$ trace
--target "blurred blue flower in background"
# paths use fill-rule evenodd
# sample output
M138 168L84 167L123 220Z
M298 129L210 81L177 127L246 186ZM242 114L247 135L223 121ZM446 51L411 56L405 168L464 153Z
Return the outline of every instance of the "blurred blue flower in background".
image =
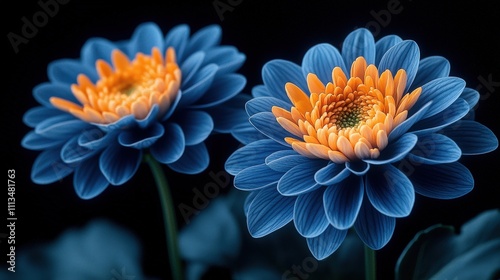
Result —
M136 237L125 229L107 220L97 219L90 222L81 228L74 228L68 229L51 242L21 247L16 257L16 272L11 272L6 269L0 269L0 279L25 280L68 280L111 279L147 279L142 270L142 254L140 244Z
M320 263L311 256L300 235L291 228L260 239L254 239L246 230L242 230L245 226L245 217L241 206L244 202L247 193L232 189L229 193L213 199L207 207L190 221L179 233L179 247L180 253L186 264L186 280L211 279L258 280L291 279L361 279L364 274L364 269L359 267L359 258L363 253L363 243L353 234L349 234L336 255L324 262Z
M354 228L360 238L371 249L380 249L388 243L394 232L396 218L408 216L412 211L416 193L435 199L452 199L465 195L473 189L474 180L470 171L458 161L462 156L487 153L497 148L498 140L489 128L465 117L479 100L479 92L466 86L464 79L449 76L450 64L446 58L439 56L420 58L420 51L416 42L393 35L386 36L377 41L367 29L361 28L350 33L343 42L341 51L327 43L315 45L307 51L300 65L281 59L271 60L262 67L263 84L255 86L252 91L253 98L245 105L249 120L234 128L233 135L245 145L233 153L226 161L226 170L234 176L234 187L250 193L244 207L251 236L258 238L268 235L293 221L296 229L306 239L309 249L318 260L331 256L343 242L349 229Z
M32 129L22 140L22 146L31 150L41 151L33 165L31 177L36 184L50 184L72 174L75 191L82 199L89 199L98 195L110 185L121 185L128 181L136 172L143 158L143 150L148 149L154 159L179 173L193 174L202 172L209 165L209 154L204 141L212 132L229 133L234 125L241 122L237 115L245 116L243 105L248 98L237 96L246 84L245 77L234 72L240 68L247 57L232 46L220 45L222 31L219 25L211 25L203 28L191 35L189 26L184 24L175 26L165 36L156 24L148 22L137 27L130 40L115 42L102 38L91 38L82 46L80 59L62 59L52 62L48 67L48 81L35 87L32 94L41 105L26 112L23 121Z

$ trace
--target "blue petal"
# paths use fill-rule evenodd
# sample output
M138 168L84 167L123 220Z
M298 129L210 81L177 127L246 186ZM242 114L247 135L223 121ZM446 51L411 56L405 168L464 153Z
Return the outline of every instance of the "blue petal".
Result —
M182 99L183 93L181 90L179 90L176 97L174 101L170 106L165 113L165 114L161 119L162 123L163 122L169 119L176 111L181 99Z
M329 186L325 191L323 198L324 208L328 219L331 225L336 228L341 230L350 228L354 224L363 200L364 186L362 177L354 175L350 176L337 184Z
M295 197L282 196L274 187L270 187L260 190L259 192L255 197L253 201L249 206L247 217L247 223L248 229L252 237L257 238L262 237L279 229L289 223L293 217L293 210L296 199Z
M176 26L170 30L166 36L165 41L165 48L173 47L176 53L176 56L179 62L184 61L184 55L188 39L190 34L190 30L189 26L185 24L181 24Z
M140 24L135 30L133 36L129 42L128 53L130 59L134 58L137 53L151 54L152 48L157 47L161 53L164 49L164 45L163 34L160 28L156 24L148 22Z
M294 150L290 149L291 150L286 150L278 151L265 158L266 165L272 169L279 172L287 172L292 168L300 164L310 163L311 159L303 156L299 154Z
M142 150L128 148L114 144L116 145L111 145L102 152L99 159L99 166L102 173L112 185L121 185L125 183L130 179L131 179L138 169L142 158Z
M391 71L392 75L395 75L399 69L405 69L407 76L407 84L405 90L406 93L411 85L416 75L418 68L420 57L420 52L417 44L413 41L409 40L406 40L392 47L385 53L380 62L378 69L380 73L384 72L387 69Z
M395 227L395 218L384 215L375 209L368 200L369 199L365 198L357 219L354 226L357 233L361 240L370 248L374 250L380 249L386 245L392 237Z
M248 120L243 123L236 125L231 133L232 136L241 143L245 145L247 145L255 141L266 139L268 139L265 135L261 134L253 125L252 126Z
M329 226L323 233L316 237L311 238L307 238L307 243L309 249L313 255L317 260L322 260L326 258L335 252L340 246L344 240L347 234L347 230L339 230L331 226Z
M328 165L320 169L315 173L314 177L317 182L322 185L331 185L336 184L342 181L352 173L346 168L345 164L336 164L331 161Z
M78 145L85 147L89 149L93 149L95 150L100 149L110 144L115 139L117 134L114 132L110 133L106 133L99 129L95 127L89 127L88 129L81 132L78 139Z
M237 74L228 74L223 76L222 76L215 79L210 88L197 102L196 104L191 106L193 108L205 108L214 106L229 100L237 95L244 87L246 83L246 79L243 75Z
M412 163L423 164L434 164L449 163L457 161L462 155L461 150L453 140L441 134L432 133L427 135L420 136L417 143L412 151L408 154L408 158Z
M280 144L270 139L263 139L251 143L238 149L230 155L225 164L225 169L229 174L234 175L246 168L256 165L263 164L266 157L275 152L287 148Z
M46 150L40 153L35 160L31 172L31 178L34 183L39 184L49 184L61 180L65 177L73 172L74 166L66 164L61 160L60 155L60 149L49 149L51 150Z
M286 110L291 110L289 109L293 106L291 103L278 99L274 97L257 97L250 100L245 104L245 108L249 116L262 112L272 112L272 107L276 106L282 108Z
M185 145L194 145L203 142L211 133L213 129L214 125L213 121L210 115L203 111L187 110L178 113L175 117L175 122L179 124L183 131L185 138Z
M59 139L50 139L42 136L38 134L33 131L29 131L23 138L21 142L22 147L32 150L44 150L54 148L63 144L63 143L67 140L63 138Z
M98 123L93 123L93 124L101 129L106 132L115 132L122 129L129 127L131 127L137 124L137 120L136 120L134 115L130 114L123 117L113 123L106 124L105 122L104 124Z
M202 65L205 57L205 53L200 51L190 55L189 57L184 60L180 66L180 68L182 75L181 88L185 88L189 87L193 85L193 81L192 83L193 78L198 71Z
M60 155L61 158L65 163L70 164L78 163L82 161L87 159L95 154L97 150L90 149L86 147L78 145L78 140L79 136L77 135L71 139L62 147Z
M405 174L390 164L379 166L373 166L372 170L366 175L366 193L372 205L381 213L390 217L405 217L409 215L414 204L415 198L415 192L412 184Z
M346 162L345 165L346 169L347 169L352 173L358 176L361 176L365 174L369 171L370 167L370 164L367 163L362 161L356 161L352 162Z
M375 51L375 44L374 37L368 29L364 28L359 28L349 34L345 39L342 45L342 55L346 64L347 63L349 67L359 56L363 56L368 64L374 64L376 52ZM349 72L343 69L345 73Z
M426 112L430 107L432 103L432 101L426 104L416 112L391 131L389 135L388 134L388 139L389 143L390 143L398 138L405 133L417 122L422 119Z
M383 37L375 43L376 50L376 54L375 65L379 65L380 62L384 54L392 47L397 44L398 44L403 41L399 36L395 35L388 35Z
M440 56L431 56L422 59L419 64L417 73L413 82L412 89L425 84L435 79L449 76L450 69L450 65L449 61L445 58Z
M275 185L278 181L283 176L283 172L277 172L271 169L264 164L260 164L243 169L242 171L235 175L234 180L234 184L235 188L245 191L252 191Z
M226 264L228 259L232 259L237 257L241 250L242 240L241 230L235 215L231 210L230 205L225 197L212 200L207 208L200 213L187 225L180 230L178 237L179 250L182 257L188 263L198 262L210 265L217 265L222 266ZM193 278L184 278L188 280Z
M284 174L279 181L277 187L278 191L283 195L288 196L292 196L299 195L311 191L320 187L321 185L317 183L314 179L314 175L318 169L322 168L327 162L323 160L314 160L310 159L310 160L304 163L299 164L293 167Z
M65 113L58 109L49 108L42 106L39 106L28 109L23 116L23 122L29 127L33 128L37 126L40 122L44 120L58 115L65 114Z
M36 100L42 105L49 108L55 108L50 102L50 97L58 97L67 100L76 104L80 104L80 102L76 99L72 93L69 85L57 83L53 84L54 83L43 83L36 86L33 90L33 95Z
M379 157L375 159L364 159L365 162L376 165L380 165L390 163L401 160L403 158L411 151L417 142L418 138L415 134L408 133L400 137L397 141L393 143L389 143L389 145L383 150L381 152Z
M289 99L286 93L285 88L285 84L289 82L294 84L303 90L308 89L306 82L306 80L303 76L301 67L296 64L289 61L279 59L275 59L268 62L263 66L262 71L262 78L265 84L268 88L269 93L273 96L284 101L289 102Z
M72 115L67 114L63 114L45 120L39 123L35 129L35 132L41 136L51 139L55 139L57 140L67 138L72 136L72 135L81 133L81 131L90 126L88 123L84 122L79 119L75 119Z
M86 66L90 68L94 68L96 64L97 60L101 59L111 64L111 57L112 51L117 48L113 43L106 39L100 38L92 38L87 41L84 45L81 50L81 60Z
M143 129L145 129L152 125L152 124L156 124L158 119L160 109L158 104L153 104L150 109L149 113L147 115L144 119L136 119L136 122L139 127Z
M215 64L209 64L198 71L193 78L193 85L187 88L188 89L183 89L182 97L179 103L179 106L183 107L191 104L195 102L201 98L207 91L211 86L218 68Z
M244 108L245 104L251 97L247 94L240 94L221 104L205 109L206 112L209 113L214 123L213 132L228 133L234 131L236 126L241 124L246 123L251 126L248 121L248 116Z
M344 63L344 61L341 55L337 49L331 45L326 43L322 43L314 46L307 51L303 58L302 63L302 71L305 78L310 73L316 74L321 81L325 84L332 81L332 71L336 66L341 67L345 74L347 73L347 69Z
M185 138L182 129L178 124L172 123L167 123L165 126L165 131L162 137L156 141L156 143L151 146L150 151L153 157L157 160L162 163L167 164L177 161L181 157L184 152L185 148Z
M209 156L207 148L205 144L202 142L192 146L186 146L184 152L180 158L176 161L167 165L171 168L171 169L179 173L186 174L197 174L202 172L208 167L209 163Z
M459 78L453 77L445 77L436 79L422 86L422 91L417 101L414 106L410 109L409 114L411 114L426 104L430 101L433 101L430 107L425 114L424 118L430 117L444 110L454 102L461 94L465 87L465 81Z
M473 176L467 168L458 162L436 165L422 165L415 168L408 176L412 182L417 193L431 198L444 199L452 199L460 197L468 193L473 189L474 183Z
M268 90L268 88L264 85L257 85L253 87L251 91L252 92L252 96L256 98L259 97L272 97L272 95ZM288 101L289 103L289 100Z
M90 199L95 197L104 191L109 185L109 183L106 178L102 173L99 167L98 161L98 157L96 157L88 160L83 164L78 167L75 171L73 179L74 188L78 196L83 199Z
M324 189L318 189L318 190L306 193L297 197L294 208L294 223L297 230L302 236L310 238L318 236L326 230L329 225L329 222L326 216L323 204L323 197Z
M199 30L192 35L187 46L186 50L186 54L188 55L197 51L203 50L207 50L212 47L219 44L221 39L222 31L221 26L213 24L205 27Z
M426 134L438 131L444 127L454 123L459 120L466 116L470 109L469 105L463 98L458 98L456 101L444 110L437 114L433 116L419 121L412 126L410 130L413 134L419 135Z
M77 77L79 74L83 74L87 76L91 81L95 82L98 77L97 73L94 68L84 65L80 62L76 60L68 59L61 59L52 62L48 65L47 74L50 81L54 83L63 83L69 87L69 85L77 82Z
M134 128L129 129L122 132L118 135L118 141L122 146L129 147L137 149L142 149L146 148L150 146L154 143L161 137L162 137L165 131L164 127L158 123L154 123L156 124L146 129Z
M471 88L465 87L460 97L461 98L465 99L469 105L470 109L474 109L473 108L478 102L480 98L480 95L478 91Z
M240 68L246 59L246 57L243 53L239 53L235 47L231 46L219 46L221 47L214 48L206 51L206 55L205 58L204 63L208 64L211 63L217 64L219 67L217 75L219 76L233 72Z
M276 117L270 112L262 112L254 115L249 118L250 123L255 126L255 128L265 135L281 144L287 146L291 146L284 139L287 137L291 137L297 139L297 137L286 130L276 121Z
M498 140L494 133L487 127L475 121L467 120L461 120L450 126L443 129L442 133L452 139L460 148L463 155L475 155L487 153L495 150L498 146Z
M246 217L248 215L248 211L250 206L259 192L260 192L260 190L256 190L249 193L245 199L243 207L243 209Z

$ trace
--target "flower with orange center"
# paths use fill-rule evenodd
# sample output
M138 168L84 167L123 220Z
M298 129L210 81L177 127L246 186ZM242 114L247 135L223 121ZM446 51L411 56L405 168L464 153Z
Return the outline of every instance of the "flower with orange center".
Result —
M407 79L405 70L401 69L393 76L389 70L385 70L380 76L376 67L372 64L368 66L364 57L358 57L352 65L349 80L340 67L335 67L332 72L332 81L324 85L314 73L308 73L307 78L307 83L310 94L306 95L299 87L292 83L285 84L286 93L294 106L288 111L283 108L274 106L272 111L280 125L289 132L303 140L288 137L284 140L290 144L294 150L303 155L312 158L323 158L338 163L367 158L372 159L377 158L388 143L388 136L392 129L402 123L406 119L409 109L416 103L421 91L421 87L414 89L412 93L404 94Z
M234 47L220 44L221 28L216 25L208 26L192 34L187 25L177 25L165 35L155 23L145 23L138 26L129 41L114 42L101 38L90 38L82 48L80 59L62 59L52 62L48 68L49 81L34 88L33 95L41 105L30 110L24 116L24 122L33 129L22 139L22 145L28 149L41 151L33 165L31 177L36 184L51 184L73 173L73 186L80 197L86 199L92 198L104 191L109 185L121 185L128 181L137 171L145 152L157 161L180 173L195 174L205 170L209 163L208 150L204 142L212 132L227 133L246 116L242 106L249 98L239 94L247 81L242 75L234 73L247 58Z
M114 68L105 61L101 59L96 62L96 69L99 76L98 82L94 84L86 75L80 74L77 78L78 84L72 85L71 90L82 106L58 97L51 97L50 101L54 107L67 112L86 122L104 124L116 122L121 118L131 114L138 120L145 119L154 105L159 106L159 116L163 115L175 100L180 88L181 78L181 71L176 63L174 48L167 49L165 60L157 47L154 47L151 57L142 53L138 53L133 61L129 60L125 54L119 50L113 50L111 55Z
M275 59L265 64L262 70L263 84L255 86L252 91L253 98L244 105L250 120L237 126L232 133L244 146L235 151L226 161L226 170L234 176L234 185L237 189L250 192L244 206L249 233L254 237L262 237L275 231L292 221L297 231L306 238L309 249L317 259L324 259L334 252L343 241L349 228L353 227L362 241L370 248L379 249L385 246L393 234L396 218L408 216L413 208L415 193L436 199L451 199L467 194L473 187L473 177L469 170L458 161L461 156L485 153L494 150L499 143L492 131L477 122L464 118L480 98L477 90L465 87L465 80L449 76L450 64L444 57L434 56L421 59L417 43L391 34L376 41L368 30L361 28L350 33L343 42L341 51L327 43L315 45L307 51L300 65L281 59Z

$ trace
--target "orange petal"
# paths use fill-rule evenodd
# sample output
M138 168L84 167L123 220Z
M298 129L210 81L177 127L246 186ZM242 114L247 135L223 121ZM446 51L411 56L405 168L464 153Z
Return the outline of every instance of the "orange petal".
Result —
M130 61L128 58L124 53L119 50L116 49L112 51L112 62L117 72L118 71L126 68L130 65Z
M364 78L365 74L365 69L366 71L367 65L366 60L361 56L357 58L356 59L352 64L350 73L351 77L351 78L356 77Z
M286 118L281 117L277 117L279 118L276 118L277 122L286 130L291 133L299 137L302 137L303 134L301 132L297 124L293 122Z
M325 159L328 160L329 158L328 153L330 150L329 148L321 144L310 143L306 143L306 147L309 152L319 158Z
M319 79L316 74L310 73L307 76L307 82L309 91L311 94L314 93L320 93L325 92L325 86Z
M342 153L338 151L330 151L328 152L329 158L330 160L335 163L340 164L347 162L349 162L349 159Z
M312 106L309 100L309 98L299 87L292 83L286 83L285 85L285 89L289 98L296 108L302 113L309 112L312 110Z
M398 104L402 97L403 96L405 87L406 87L407 79L406 71L402 69L401 69L399 70L398 70L394 78L395 99L396 103Z
M55 97L50 97L50 99L49 100L52 105L60 110L67 112L70 112L70 110L82 110L82 107L74 103L61 98Z

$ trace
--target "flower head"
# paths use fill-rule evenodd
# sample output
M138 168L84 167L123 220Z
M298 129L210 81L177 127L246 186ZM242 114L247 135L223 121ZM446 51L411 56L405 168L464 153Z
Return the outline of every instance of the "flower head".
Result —
M42 151L33 164L31 178L37 184L50 184L73 173L74 188L81 198L89 199L101 193L109 184L120 185L126 182L135 174L146 150L158 161L167 165L176 172L191 174L199 173L208 167L209 157L204 141L213 132L228 133L237 122L231 115L238 114L234 108L247 100L238 95L246 83L246 78L234 72L240 68L246 57L233 46L220 45L221 29L216 25L207 26L191 35L188 25L177 25L165 35L155 23L144 23L136 28L131 39L127 41L113 42L103 38L91 38L82 47L80 59L62 59L52 62L48 67L49 81L34 88L33 95L41 105L25 113L24 122L33 129L22 139L22 145L28 149Z
M394 231L396 218L408 216L413 208L415 193L436 199L451 199L467 194L473 187L473 177L467 168L458 161L462 155L482 154L496 149L499 141L489 129L468 117L468 113L480 99L477 91L467 87L464 79L449 76L450 64L443 56L421 58L417 43L394 35L384 37L377 41L367 29L361 28L350 33L342 44L341 51L327 43L315 45L306 52L301 65L278 58L265 64L262 71L263 85L256 85L252 91L253 99L245 104L250 123L238 125L233 132L234 136L246 145L233 153L226 162L226 170L233 175L235 188L250 192L245 205L248 228L253 237L262 237L293 221L296 229L306 239L310 250L316 258L323 259L332 254L343 241L349 228L353 227L366 245L373 249L379 249L386 245Z

